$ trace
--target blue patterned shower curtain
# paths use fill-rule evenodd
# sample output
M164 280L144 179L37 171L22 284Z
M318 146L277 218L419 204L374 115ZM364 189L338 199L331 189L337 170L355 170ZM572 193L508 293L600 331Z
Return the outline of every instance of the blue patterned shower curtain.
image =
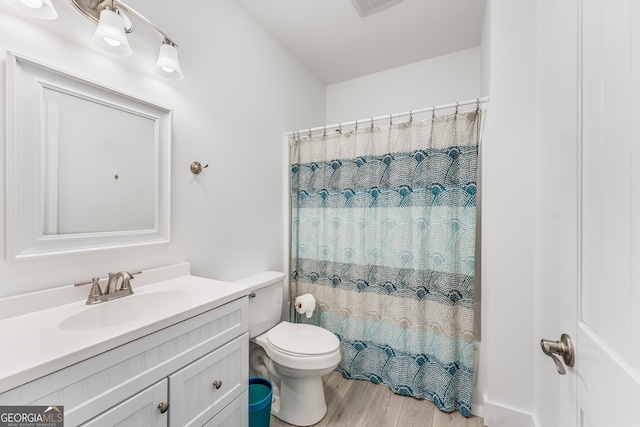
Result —
M300 315L299 320L316 324L335 333L340 340L342 360L338 368L345 378L362 379L386 385L399 394L430 399L444 412L458 410L465 416L470 416L473 381L474 260L476 231L476 178L481 110L434 117L424 121L412 120L379 128L370 126L348 132L291 138L292 231L292 258L291 287L292 297L306 293L314 294L318 308L310 320Z

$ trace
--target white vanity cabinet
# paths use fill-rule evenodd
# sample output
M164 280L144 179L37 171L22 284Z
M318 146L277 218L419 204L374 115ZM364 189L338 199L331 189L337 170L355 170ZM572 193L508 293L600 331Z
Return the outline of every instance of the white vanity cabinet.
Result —
M247 426L248 419L248 298L243 297L140 338L0 394L0 405L53 405L64 406L65 426L154 426ZM169 406L166 412L160 413L159 404L168 402Z

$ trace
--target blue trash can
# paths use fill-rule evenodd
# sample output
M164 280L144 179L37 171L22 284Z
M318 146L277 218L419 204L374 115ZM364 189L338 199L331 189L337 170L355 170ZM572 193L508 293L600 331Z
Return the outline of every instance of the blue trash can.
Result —
M249 427L269 427L270 421L272 397L272 384L268 379L260 377L251 377L249 380Z

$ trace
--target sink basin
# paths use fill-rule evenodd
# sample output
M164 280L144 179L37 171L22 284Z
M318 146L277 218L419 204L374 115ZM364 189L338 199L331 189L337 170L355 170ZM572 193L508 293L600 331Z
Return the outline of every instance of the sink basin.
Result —
M182 290L168 290L148 293L136 294L101 303L93 306L87 306L85 310L72 315L63 320L60 324L60 329L71 331L78 331L105 328L141 320L152 313L156 315L170 310L174 306L185 300L190 296L190 292Z

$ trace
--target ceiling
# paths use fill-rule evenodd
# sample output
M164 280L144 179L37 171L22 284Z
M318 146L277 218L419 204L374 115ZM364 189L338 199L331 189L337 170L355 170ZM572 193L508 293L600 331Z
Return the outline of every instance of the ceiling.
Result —
M486 0L404 0L395 5L363 18L359 14L351 0L235 0L243 8L326 85L336 83L480 45Z

